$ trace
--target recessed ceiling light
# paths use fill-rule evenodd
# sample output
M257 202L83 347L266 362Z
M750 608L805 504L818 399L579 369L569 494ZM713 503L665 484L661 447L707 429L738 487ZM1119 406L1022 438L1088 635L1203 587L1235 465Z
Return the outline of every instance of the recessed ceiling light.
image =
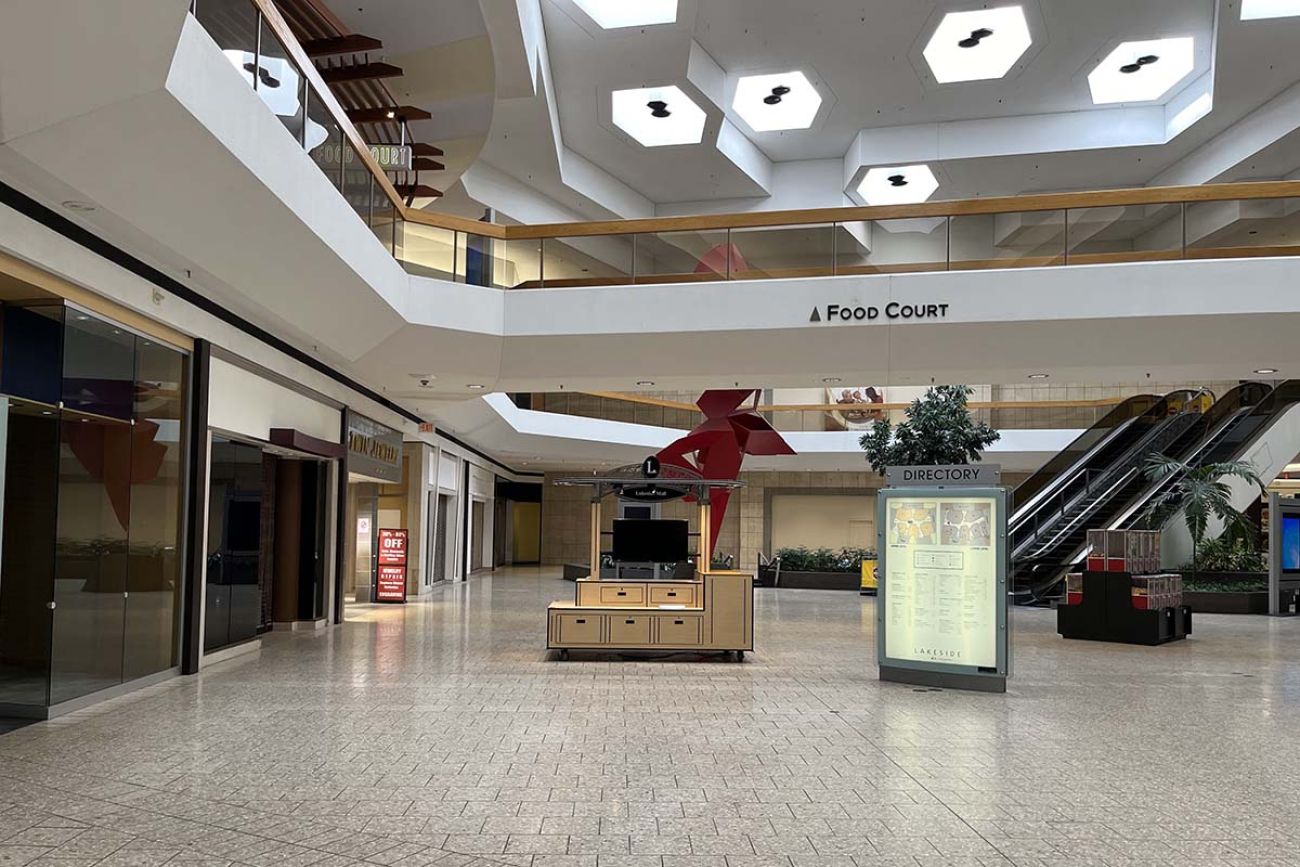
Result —
M574 3L604 29L613 29L625 27L657 25L674 23L677 18L677 0L574 0Z
M485 386L481 384L468 384L467 388L471 390L481 390L485 389Z
M738 80L732 108L755 132L801 129L810 128L822 103L822 97L802 72L792 71L785 73L745 76Z
M1300 16L1300 0L1242 0L1241 13L1241 20L1253 20Z
M702 139L706 118L705 112L676 86L615 90L612 95L612 120L617 126L644 146L649 147L689 144L698 144Z
M88 202L76 200L68 200L61 203L63 208L76 212L92 212L96 210L97 206Z
M1088 76L1093 101L1096 105L1130 102L1145 102L1162 98L1195 69L1193 36L1162 39L1124 42L1112 51Z
M1278 373L1278 369L1272 368L1262 368L1254 371L1255 374L1260 375L1272 375Z
M859 194L868 205L884 205L918 203L928 200L938 188L938 182L930 168L926 164L907 166L873 168L867 172L858 188Z
M396 118L396 112L390 109L386 113L386 117L391 120Z
M642 381L637 381L636 385L643 387L648 387L656 385L654 381L644 380L640 380Z
M1050 375L1046 373L1034 373L1036 374L1031 374L1027 377L1032 380L1036 380L1047 379Z
M996 79L1004 77L1033 43L1022 7L1016 5L991 9L948 13L942 20L927 44L923 54L936 80L941 83Z

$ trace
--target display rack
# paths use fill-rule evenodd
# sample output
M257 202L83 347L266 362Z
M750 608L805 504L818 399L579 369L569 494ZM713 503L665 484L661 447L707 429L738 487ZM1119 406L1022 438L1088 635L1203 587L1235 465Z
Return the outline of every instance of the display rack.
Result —
M1118 572L1085 571L1082 575L1081 594L1075 603L1062 605L1057 609L1058 632L1063 638L1135 644L1152 646L1186 638L1192 631L1192 612L1188 606L1182 605L1141 609L1134 605L1133 572Z

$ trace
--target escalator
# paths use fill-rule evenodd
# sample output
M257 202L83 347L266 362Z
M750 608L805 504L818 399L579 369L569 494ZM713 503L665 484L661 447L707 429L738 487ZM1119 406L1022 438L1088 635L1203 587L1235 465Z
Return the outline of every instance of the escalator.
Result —
M1087 529L1108 526L1147 486L1143 469L1154 453L1176 457L1190 454L1205 438L1218 417L1213 412L1213 394L1203 390L1183 390L1152 401L1149 396L1136 397L1133 407L1120 406L1113 414L1121 417L1095 425L1043 470L1055 473L1048 478L1033 477L1015 491L1008 531L1014 593L1019 601L1032 602L1046 597L1084 547ZM1144 403L1149 404L1140 414L1124 420L1123 414L1133 415Z

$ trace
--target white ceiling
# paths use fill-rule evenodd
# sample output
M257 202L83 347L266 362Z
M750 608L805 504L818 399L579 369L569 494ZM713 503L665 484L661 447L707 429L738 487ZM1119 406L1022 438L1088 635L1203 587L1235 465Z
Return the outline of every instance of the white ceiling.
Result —
M1235 0L1022 0L1034 43L1003 79L939 85L921 54L945 13L988 6L972 0L681 0L676 24L604 31L571 0L518 0L521 10L535 5L540 15L534 64L540 72L530 96L504 95L500 85L492 130L481 161L483 168L505 173L575 218L840 205L854 185L852 148L860 133L887 130L920 142L936 134L928 124L982 123L980 154L900 155L896 161L859 163L874 166L930 161L941 183L933 197L944 199L1068 189L1091 189L1151 184L1169 170L1187 171L1201 183L1232 176L1284 177L1300 169L1300 142L1289 136L1252 140L1247 116L1300 80L1300 17L1243 23ZM1195 40L1195 71L1156 102L1157 109L1212 83L1215 106L1209 115L1168 141L1141 131L1144 106L1121 106L1117 115L1092 104L1087 75L1122 41L1191 35ZM702 144L645 148L610 123L610 95L613 90L664 85L679 85L709 115ZM805 72L824 98L815 122L806 130L754 133L730 103L739 76L795 70ZM1203 159L1212 141L1226 131L1239 135L1234 163L1187 166ZM1014 131L997 125L1008 118L1043 119L1042 132L1024 154ZM781 172L830 166L845 161L846 174L820 170L818 184L780 184ZM504 214L530 207L495 184L491 205ZM518 50L517 29L530 26L522 18L506 41L488 24L495 54ZM1271 152L1250 171L1237 166L1265 147ZM565 159L583 161L580 172Z

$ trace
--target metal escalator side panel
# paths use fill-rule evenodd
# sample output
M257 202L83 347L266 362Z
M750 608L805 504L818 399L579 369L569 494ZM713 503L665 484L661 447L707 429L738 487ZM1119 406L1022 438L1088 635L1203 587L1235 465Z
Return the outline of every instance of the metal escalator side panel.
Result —
M1102 445L1120 429L1146 413L1162 399L1159 395L1145 394L1127 398L1090 427L1011 492L1011 511L1013 516L1064 474L1075 469L1080 462Z

